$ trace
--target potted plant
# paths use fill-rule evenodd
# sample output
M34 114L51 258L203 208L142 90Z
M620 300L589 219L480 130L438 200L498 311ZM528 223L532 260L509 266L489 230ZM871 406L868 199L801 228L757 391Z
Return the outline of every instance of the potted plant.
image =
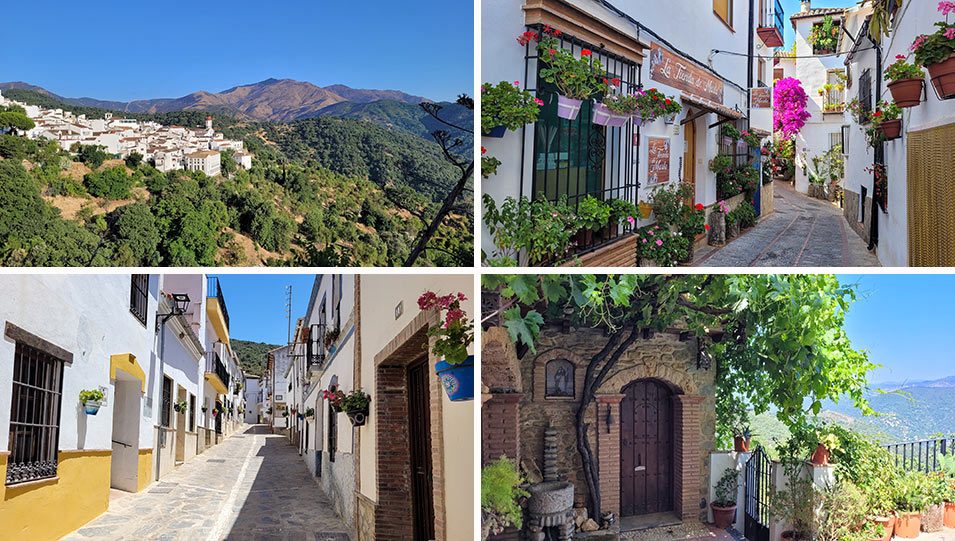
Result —
M921 513L928 501L928 497L923 474L919 472L909 472L899 478L893 496L893 502L898 513L895 529L896 537L911 539L918 537L921 527Z
M525 481L512 460L502 457L484 467L481 473L481 508L482 540L486 540L492 535L500 534L505 528L512 526L518 529L522 528L523 511L521 504L524 499L529 497L530 493L521 488Z
M481 123L483 135L494 137L503 137L507 130L516 130L527 124L536 122L543 101L534 97L529 91L519 89L519 81L510 82L500 81L496 86L485 82L481 87Z
M299 412L298 414L297 412L297 416L300 421L305 419L305 414L301 412Z
M621 81L617 78L608 79L603 77L603 85L604 97L601 103L596 104L593 110L593 123L600 125L619 127L625 125L635 111L637 99L632 95L617 94Z
M525 39L522 46L530 40L538 40L539 61L543 64L539 71L540 77L558 88L558 117L573 120L578 116L583 99L589 99L598 89L597 73L602 73L601 61L592 57L592 50L582 49L579 57L570 51L562 48L557 38L560 34L559 30L544 27L544 37L539 38L535 32L531 37L524 33ZM521 44L521 37L517 40Z
M725 530L730 528L734 524L737 507L736 499L739 485L738 477L739 475L736 469L731 467L726 469L717 483L714 488L715 492L715 498L711 505L714 522L717 528Z
M663 116L665 124L671 125L675 123L676 117L682 110L682 106L676 99L670 98L665 98L664 101L665 108L664 109Z
M482 154L481 161L481 170L482 178L488 179L490 175L496 174L497 169L503 162L492 156L485 156L487 150L482 145L481 150Z
M309 419L314 419L315 413L315 409L313 408L307 408L305 413L305 417Z
M723 138L723 143L726 145L732 145L735 141L739 139L741 135L738 129L732 124L724 123L721 127L721 134Z
M908 63L904 55L897 55L895 62L887 67L885 71L885 78L894 101L900 108L904 108L916 106L920 103L923 89L925 72L916 64Z
M626 229L632 229L635 225L638 212L636 205L622 199L614 199L610 201L610 218L611 236L616 236L618 228L618 226L622 226Z
M326 330L324 339L324 343L327 350L333 351L333 347L335 343L338 339L340 334L340 330L336 327L331 327Z
M901 136L901 110L896 104L883 101L879 105L879 110L872 113L872 126L882 132L886 140L890 140L895 139Z
M774 519L785 522L790 529L782 532L781 538L790 541L810 541L814 514L819 495L809 479L798 475L800 468L796 465L783 467L789 470L785 489L781 490L773 484L770 494L770 512ZM788 457L786 461L792 461Z
M188 403L184 400L175 402L174 407L175 412L182 413L186 413L188 409Z
M577 239L578 245L590 245L593 238L593 233L602 229L607 225L610 218L610 206L606 203L589 195L579 203L577 209L577 219L580 226L577 235Z
M740 214L734 211L727 212L724 219L726 231L726 240L729 241L739 236L740 232L740 224L738 220L739 215Z
M642 227L636 231L637 255L638 265L644 267L676 266L677 262L686 259L689 248L689 241L681 235L671 232L668 228L656 225Z
M345 412L353 426L363 426L366 422L369 412L370 397L358 388L342 398L341 403L341 409Z
M834 52L838 44L839 28L834 22L830 15L826 15L821 24L813 27L810 35L807 41L818 49L818 54L830 54Z
M927 69L931 82L942 99L955 98L955 24L949 24L947 20L948 14L955 9L950 2L939 2L938 10L946 16L946 21L939 21L934 24L939 28L935 33L927 35L920 35L914 41L910 49L914 52L914 63L923 66Z
M868 523L873 527L867 530L866 523L866 498L862 491L851 481L847 479L841 479L822 490L820 511L817 516L815 531L816 538L821 540L860 541L869 541L878 530L876 523Z
M921 530L925 532L935 532L942 531L944 519L945 502L949 492L949 482L944 473L940 472L933 472L925 476L926 497L927 501L922 513Z
M521 250L526 250L530 264L535 265L545 262L552 258L563 256L572 244L570 240L577 230L576 216L567 205L565 195L555 202L548 201L541 193L537 199L531 200L522 195L519 200L508 196L499 207L489 194L483 194L484 210L483 218L499 252L499 258L488 258L494 266L516 265Z
M839 449L839 439L834 433L822 431L818 435L816 448L811 457L811 463L815 465L820 465L824 466L829 465L829 459L831 451Z
M655 88L645 91L638 89L636 93L636 111L640 118L639 123L634 125L642 125L653 121L659 117L665 115L669 107L673 107L674 101ZM635 123L637 121L635 114ZM679 107L678 103L675 107Z
M469 354L467 350L474 340L473 323L461 307L461 302L467 300L466 296L460 292L439 297L432 291L427 291L418 298L419 309L426 311L434 311L440 316L442 312L446 312L443 322L432 325L427 331L427 335L434 340L431 351L435 356L444 359L435 364L435 369L450 400L455 401L472 400L474 395L473 366L474 356Z
M102 405L102 400L104 396L102 392L98 390L81 390L79 394L79 401L84 407L85 413L88 415L96 415Z

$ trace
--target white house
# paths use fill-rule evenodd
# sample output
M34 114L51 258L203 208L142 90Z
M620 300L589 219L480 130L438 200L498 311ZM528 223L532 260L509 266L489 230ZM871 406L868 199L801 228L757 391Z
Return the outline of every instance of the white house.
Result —
M482 137L481 145L502 163L495 174L483 182L483 190L500 205L506 197L536 197L541 193L550 201L566 195L572 207L589 194L600 199L623 199L633 203L648 202L655 188L682 180L695 184L694 201L710 208L717 202L716 175L708 169L709 160L722 151L719 125L729 123L766 137L772 129L771 103L750 109L750 88L770 88L772 48L782 44L782 11L778 1L762 0L752 3L741 0L712 0L712 6L686 2L668 4L665 9L648 9L642 0L613 1L614 9L586 0L506 0L482 3L482 82L515 81L545 102L536 123L505 134L503 138ZM654 88L680 101L683 109L673 125L660 119L642 127L608 128L591 123L591 104L585 102L576 120L558 119L555 88L540 79L535 41L521 47L514 39L526 31L542 32L544 24L561 31L560 46L578 55L589 48L611 76L619 78L624 92ZM601 242L578 253L582 263L596 262L596 254L635 246L625 236ZM486 224L482 224L482 242L489 257L495 249ZM638 220L640 226L655 222L654 216ZM653 175L650 170L650 145L653 149Z
M201 171L208 176L214 176L219 174L221 165L220 160L220 152L213 150L203 150L185 154L183 162L186 170L193 171Z
M951 150L955 141L955 99L940 99L927 73L924 82L923 100L918 106L902 109L902 137L871 148L866 144L862 131L868 124L860 125L846 114L847 148L844 215L851 228L871 245L884 266L955 266L955 229L952 188L955 184L955 164ZM918 35L932 33L937 29L933 24L946 18L937 11L937 2L906 0L891 16L890 36L882 38L880 56L867 35L868 25L860 23L854 42L847 45L846 67L852 74L851 94L872 111L880 100L893 101L883 72L900 54L912 62L910 47ZM873 201L874 174L866 170L876 162L884 163L886 173L886 200L884 208Z
M244 397L246 405L244 415L244 422L247 424L253 424L262 422L263 406L263 391L260 378L255 375L246 375L246 386L244 390Z
M290 415L288 404L290 391L289 382L286 376L290 362L289 352L290 346L285 345L268 352L268 359L267 384L271 390L271 395L269 406L272 423L271 427L277 431L284 433L290 426Z

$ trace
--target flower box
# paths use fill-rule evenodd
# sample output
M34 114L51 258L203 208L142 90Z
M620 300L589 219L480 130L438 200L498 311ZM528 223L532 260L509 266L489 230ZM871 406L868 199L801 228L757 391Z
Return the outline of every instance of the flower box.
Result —
M506 134L507 126L502 125L492 128L487 134L483 134L488 137L501 138Z
M570 98L563 95L558 95L558 104L557 117L564 118L570 120L575 120L577 117L580 111L582 100Z
M86 415L96 415L101 407L102 403L98 401L88 400L83 404Z
M623 113L616 113L612 111L603 103L597 103L593 109L593 123L606 126L615 127L622 127L629 120L631 115Z

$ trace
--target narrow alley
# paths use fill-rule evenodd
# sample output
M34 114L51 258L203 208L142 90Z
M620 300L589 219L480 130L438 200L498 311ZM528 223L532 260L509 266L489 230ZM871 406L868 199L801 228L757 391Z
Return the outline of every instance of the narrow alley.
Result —
M774 188L774 202L775 212L759 221L757 225L722 247L706 246L696 251L694 266L715 267L782 267L786 266L807 267L866 267L881 266L877 256L868 250L865 242L847 226L842 209L826 201L810 198L793 190L787 182L776 182Z
M74 541L106 539L113 540L268 540L349 541L349 529L333 510L330 502L306 468L295 449L284 436L270 434L267 425L253 425L242 432L238 432L193 460L182 465L146 490L138 493L128 493L112 490L109 511L63 539Z

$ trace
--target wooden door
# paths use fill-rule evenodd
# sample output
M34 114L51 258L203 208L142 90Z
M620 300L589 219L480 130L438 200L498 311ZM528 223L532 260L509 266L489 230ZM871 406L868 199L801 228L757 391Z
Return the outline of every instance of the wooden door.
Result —
M412 491L412 500L414 541L427 541L434 538L434 520L432 486L432 472L430 426L430 406L429 367L426 356L409 366L407 373L409 409L409 441L411 453Z
M673 511L673 411L670 391L663 385L651 380L641 380L632 383L624 389L625 396L621 403L621 515L627 516Z
M695 144L696 138L695 120L683 125L684 141L683 181L693 185L694 189L693 191L694 195L687 203L691 205L694 205L693 197L695 197L695 172L696 152Z

